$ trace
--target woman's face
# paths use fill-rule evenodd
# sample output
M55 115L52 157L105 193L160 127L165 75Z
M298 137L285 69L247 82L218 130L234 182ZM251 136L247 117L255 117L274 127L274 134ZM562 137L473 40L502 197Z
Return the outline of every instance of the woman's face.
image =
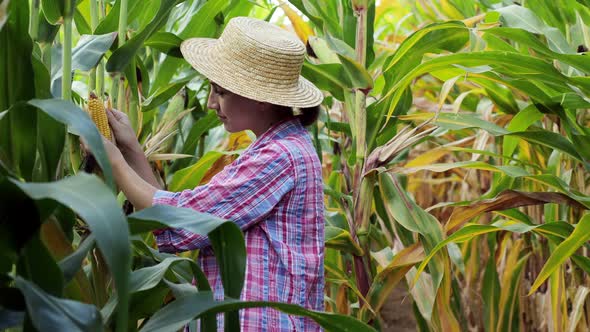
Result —
M207 106L210 109L216 110L217 115L228 132L237 132L249 129L256 133L260 117L264 112L262 110L265 104L233 93L212 82Z

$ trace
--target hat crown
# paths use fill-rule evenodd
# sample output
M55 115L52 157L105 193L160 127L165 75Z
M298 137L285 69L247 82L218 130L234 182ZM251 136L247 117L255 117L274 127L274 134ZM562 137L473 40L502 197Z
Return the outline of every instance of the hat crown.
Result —
M262 20L246 17L235 17L229 21L227 25L219 39L223 42L229 43L236 42L239 44L234 46L241 46L260 47L269 49L281 54L286 54L304 56L305 52L305 47L301 41L294 34L283 29L275 25Z
M235 64L236 74L249 76L256 81L262 80L273 81L272 83L287 86L295 86L298 82L305 54L305 46L295 35L287 31L265 21L246 17L237 17L230 20L219 39L217 54L225 59L228 63Z

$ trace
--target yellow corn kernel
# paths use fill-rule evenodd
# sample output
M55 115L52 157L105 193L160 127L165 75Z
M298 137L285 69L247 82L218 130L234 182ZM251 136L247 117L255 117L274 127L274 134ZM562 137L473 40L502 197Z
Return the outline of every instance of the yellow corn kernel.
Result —
M96 125L100 133L108 139L111 140L111 134L107 116L103 102L93 93L91 93L88 100L88 110L90 114L91 118Z

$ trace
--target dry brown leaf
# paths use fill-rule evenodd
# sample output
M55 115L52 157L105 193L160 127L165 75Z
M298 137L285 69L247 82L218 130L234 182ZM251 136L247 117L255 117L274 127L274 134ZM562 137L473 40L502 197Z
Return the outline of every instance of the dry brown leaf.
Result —
M582 209L587 209L584 205L562 193L548 192L523 192L512 190L505 190L493 199L489 199L476 202L468 206L457 207L454 209L445 226L446 233L449 234L455 231L465 223L475 217L483 213L492 211L505 210L518 207L550 203L565 204L573 206Z

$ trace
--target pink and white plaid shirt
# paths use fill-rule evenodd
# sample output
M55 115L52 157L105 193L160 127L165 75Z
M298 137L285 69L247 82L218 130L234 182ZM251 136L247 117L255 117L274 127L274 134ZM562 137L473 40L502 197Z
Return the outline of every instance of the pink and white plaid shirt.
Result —
M159 191L154 195L153 203L192 208L200 212L209 213L223 219L232 220L243 230L247 249L246 277L241 299L282 302L297 304L313 310L323 310L324 284L324 217L323 188L321 166L307 130L295 119L274 126L262 135L236 160L211 179L208 184L177 193ZM224 293L218 267L207 237L194 234L181 229L169 229L154 231L160 251L173 252L200 249L199 262L211 285L217 300L223 299ZM241 310L241 331L321 331L320 327L310 319L297 316L290 316L271 308L254 308ZM223 320L218 318L218 327L222 329Z

